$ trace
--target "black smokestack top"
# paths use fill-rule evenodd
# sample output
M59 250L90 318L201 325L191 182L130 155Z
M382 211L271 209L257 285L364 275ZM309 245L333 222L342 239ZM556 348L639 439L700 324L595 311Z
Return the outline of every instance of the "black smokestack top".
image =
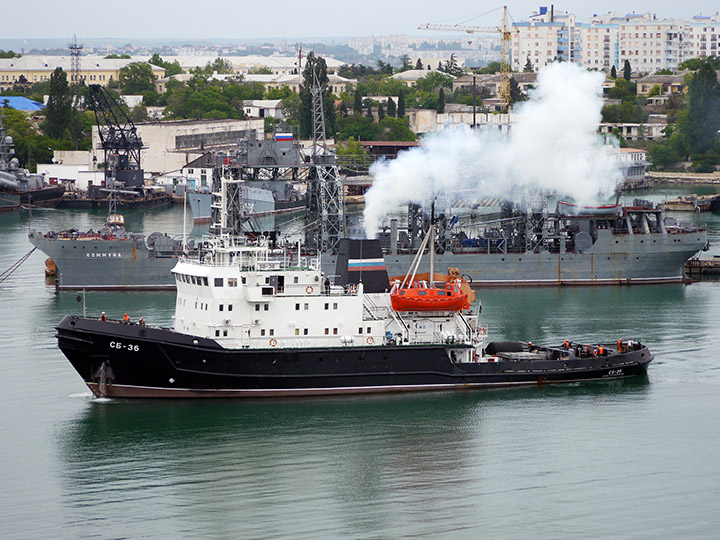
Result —
M376 293L389 291L390 285L382 251L379 240L375 239L368 239L360 240L344 238L340 240L337 262L335 284L339 285L356 284L363 282L365 293Z

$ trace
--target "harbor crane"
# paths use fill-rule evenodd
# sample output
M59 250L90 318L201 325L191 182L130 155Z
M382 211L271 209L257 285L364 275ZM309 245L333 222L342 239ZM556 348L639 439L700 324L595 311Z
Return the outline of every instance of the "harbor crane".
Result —
M503 6L503 14L502 21L500 26L481 26L458 24L442 24L426 23L419 26L419 30L442 31L474 33L499 33L501 37L501 70L500 95L502 102L503 112L507 112L510 101L510 59L511 37L507 6Z

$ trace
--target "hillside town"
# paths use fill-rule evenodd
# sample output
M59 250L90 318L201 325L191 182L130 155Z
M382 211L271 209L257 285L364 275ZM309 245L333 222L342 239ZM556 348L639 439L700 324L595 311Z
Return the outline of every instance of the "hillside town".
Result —
M349 39L346 44L315 47L285 41L261 45L185 45L177 47L84 46L75 41L65 48L3 52L0 59L0 87L6 127L18 143L20 162L30 169L74 182L81 189L102 177L102 157L98 152L98 130L87 104L87 85L101 85L118 97L145 141L153 141L142 152L147 178L178 181L178 174L208 151L221 150L234 142L237 134L252 131L261 139L279 124L294 126L300 139L310 139L308 62L321 64L327 135L339 152L367 162L376 159L380 141L395 152L431 133L462 125L507 132L513 124L517 104L529 99L542 69L554 62L569 62L604 74L602 119L598 132L632 150L634 179L642 183L646 164L655 169L680 167L710 173L720 161L714 149L693 143L686 119L693 81L699 84L699 73L706 77L704 84L718 91L720 16L696 15L690 20L665 19L653 13L603 14L582 22L572 13L549 6L507 26L507 34L489 32L486 27L462 27L469 37L460 39L451 32L443 38L410 37L406 35Z

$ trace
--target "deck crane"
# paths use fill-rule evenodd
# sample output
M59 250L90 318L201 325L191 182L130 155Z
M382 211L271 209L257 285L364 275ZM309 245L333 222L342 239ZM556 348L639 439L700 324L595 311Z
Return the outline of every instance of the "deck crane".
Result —
M499 33L501 36L501 72L500 95L502 102L503 112L507 112L510 101L510 63L511 31L509 26L509 22L507 6L503 6L503 14L501 26L481 26L458 24L440 24L426 23L419 26L418 29L422 30L439 31L464 32L469 33Z

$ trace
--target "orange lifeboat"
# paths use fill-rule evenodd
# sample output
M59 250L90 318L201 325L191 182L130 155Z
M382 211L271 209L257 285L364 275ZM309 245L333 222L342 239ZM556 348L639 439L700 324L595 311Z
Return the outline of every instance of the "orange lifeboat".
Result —
M462 291L457 281L446 283L444 288L427 287L426 282L414 282L408 287L400 287L397 283L393 288L390 294L391 303L394 311L458 311L471 308L467 293Z

